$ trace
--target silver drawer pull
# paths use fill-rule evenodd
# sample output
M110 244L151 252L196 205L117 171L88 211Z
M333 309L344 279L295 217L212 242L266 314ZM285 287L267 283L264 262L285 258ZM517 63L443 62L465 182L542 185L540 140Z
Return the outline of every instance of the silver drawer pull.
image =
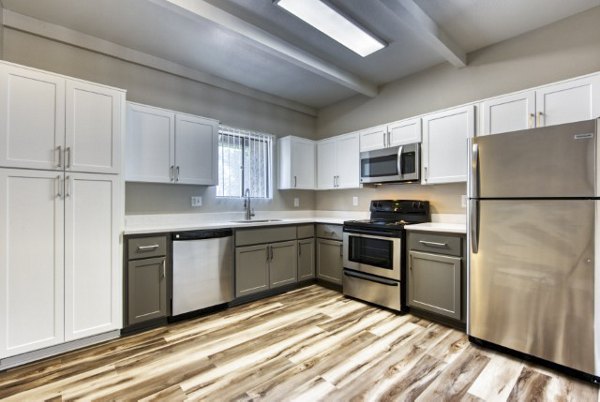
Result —
M139 246L138 247L138 251L143 251L154 250L160 247L159 244L153 244L155 245Z
M443 243L435 242L420 240L419 243L420 243L427 246L438 247L447 247L448 245L447 243Z

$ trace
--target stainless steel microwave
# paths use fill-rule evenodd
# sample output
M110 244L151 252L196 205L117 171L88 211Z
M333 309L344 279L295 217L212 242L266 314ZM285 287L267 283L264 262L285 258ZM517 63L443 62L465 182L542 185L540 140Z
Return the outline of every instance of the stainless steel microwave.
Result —
M361 183L407 182L420 181L420 144L417 143L396 146L378 150L362 152L360 154L360 165Z

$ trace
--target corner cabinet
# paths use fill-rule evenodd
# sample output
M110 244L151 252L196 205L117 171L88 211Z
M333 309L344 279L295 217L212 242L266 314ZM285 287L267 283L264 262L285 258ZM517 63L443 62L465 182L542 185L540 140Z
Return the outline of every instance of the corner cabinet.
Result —
M467 139L473 136L475 132L475 105L470 105L423 116L422 173L422 184L431 184L461 182L467 182Z
M279 190L295 189L314 190L316 178L316 144L314 141L293 136L289 136L278 139L279 165Z
M360 162L359 133L355 132L326 139L317 143L317 189L339 189L356 188L360 187Z
M126 181L162 183L171 183L205 185L218 185L218 121L201 117L129 102L127 108L126 162L125 175Z

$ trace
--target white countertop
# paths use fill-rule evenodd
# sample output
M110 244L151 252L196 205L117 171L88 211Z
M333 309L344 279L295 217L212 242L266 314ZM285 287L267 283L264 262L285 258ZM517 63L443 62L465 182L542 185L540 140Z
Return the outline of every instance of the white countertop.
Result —
M411 231L423 231L434 232L453 233L466 234L466 224L462 223L453 223L431 222L416 224L410 225L406 225L404 229Z

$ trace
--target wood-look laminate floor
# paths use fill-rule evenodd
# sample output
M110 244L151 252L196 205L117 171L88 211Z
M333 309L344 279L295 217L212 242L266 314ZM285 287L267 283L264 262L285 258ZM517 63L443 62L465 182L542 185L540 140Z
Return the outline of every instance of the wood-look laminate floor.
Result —
M382 400L467 400L514 401L547 400L598 401L598 387L540 367L472 345L464 333L409 315L401 316L345 298L341 294L315 285L227 310L210 316L171 325L0 373L0 398L11 400L59 400L63 399L106 400L254 400L343 401Z

